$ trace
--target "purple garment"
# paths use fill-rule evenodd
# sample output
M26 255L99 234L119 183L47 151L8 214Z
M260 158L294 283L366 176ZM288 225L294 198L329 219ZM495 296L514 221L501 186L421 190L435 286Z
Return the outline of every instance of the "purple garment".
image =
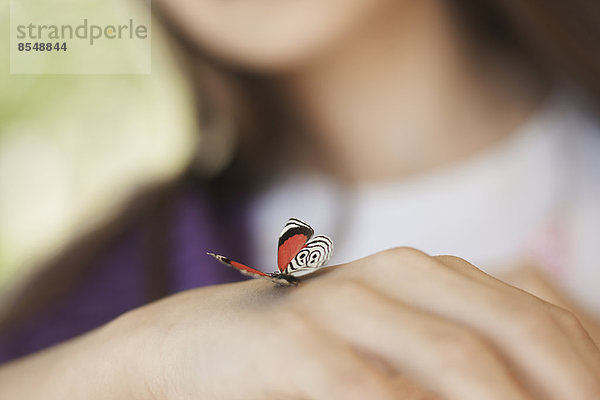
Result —
M146 284L147 276L148 233L141 223L123 234L120 238L71 289L28 320L11 330L0 334L0 363L31 353L81 334L99 326L132 309L139 307L148 301ZM192 288L240 280L241 276L234 270L220 265L206 255L206 251L214 251L240 258L249 256L248 243L244 239L247 228L243 204L217 204L208 196L196 189L190 189L174 200L172 217L169 222L166 234L167 264L166 276L167 292L173 293Z

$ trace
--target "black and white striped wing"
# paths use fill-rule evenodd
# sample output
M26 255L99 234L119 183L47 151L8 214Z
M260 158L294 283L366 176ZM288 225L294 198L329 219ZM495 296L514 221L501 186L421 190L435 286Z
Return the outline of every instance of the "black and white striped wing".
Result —
M333 241L328 237L323 235L319 235L308 241L305 245L288 264L285 272L295 277L297 277L309 274L317 270L328 262L333 252Z

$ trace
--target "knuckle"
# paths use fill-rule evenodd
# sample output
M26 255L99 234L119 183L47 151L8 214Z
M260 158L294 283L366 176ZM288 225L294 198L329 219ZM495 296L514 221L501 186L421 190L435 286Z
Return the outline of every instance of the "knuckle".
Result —
M446 265L452 266L465 269L470 269L474 266L466 260L460 257L451 255L440 255L432 257L437 260Z
M513 321L512 327L512 331L521 341L537 343L548 333L555 329L556 324L550 315L540 307L529 305L517 304L510 308L507 317Z
M407 263L421 265L425 259L432 262L433 258L421 251L417 249L409 247L396 247L381 252L376 255L374 266L378 269L386 271L397 269L398 265L409 264Z
M566 309L557 306L551 305L550 307L550 311L553 318L557 324L570 330L584 331L583 325L577 316L572 312Z
M385 253L389 253L389 255L396 259L404 259L425 258L429 258L431 257L422 251L412 247L401 246L399 247L394 247L383 252Z
M468 263L464 259L457 256L451 255L438 255L433 257L440 260L451 262L454 263Z
M453 327L444 329L445 331L436 338L436 349L439 354L439 359L442 364L442 368L465 369L469 369L473 365L478 365L480 362L489 352L486 344L475 334L464 328Z

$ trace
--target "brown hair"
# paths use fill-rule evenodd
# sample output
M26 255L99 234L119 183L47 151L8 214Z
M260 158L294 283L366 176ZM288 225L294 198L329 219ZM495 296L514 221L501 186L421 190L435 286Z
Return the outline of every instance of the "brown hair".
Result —
M143 222L151 233L149 237L153 244L147 247L159 252L164 238L160 233L169 213L170 198L175 197L182 187L200 182L218 195L231 187L251 189L256 187L269 163L277 162L277 154L285 154L286 136L277 133L290 130L301 123L285 105L269 77L238 70L206 55L184 36L175 25L166 19L162 22L167 26L185 59L191 82L195 85L198 96L198 117L207 143L194 164L174 182L165 187L151 188L131 202L131 206L104 228L79 240L43 268L8 314L0 316L0 330L29 316L77 282L78 277L129 227ZM550 83L557 82L576 87L596 104L600 104L600 2L593 0L521 0L517 1L497 0L478 1L468 0L446 0L449 6L471 37L477 38L475 45L480 49L505 52L521 60L534 70L539 78ZM148 257L149 301L164 294L164 287L156 282L163 278L166 266L164 254L153 254ZM235 136L235 140L223 140L227 136Z
M467 28L475 35L480 37L480 45L506 50L533 66L539 75L560 83L575 86L591 100L598 103L600 99L600 3L594 0L525 0L517 1L495 0L480 1L460 0L447 0Z

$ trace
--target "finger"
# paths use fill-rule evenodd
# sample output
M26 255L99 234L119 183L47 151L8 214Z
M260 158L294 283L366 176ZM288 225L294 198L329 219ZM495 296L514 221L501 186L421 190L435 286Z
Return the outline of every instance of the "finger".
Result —
M595 374L597 379L600 380L600 351L577 317L572 312L540 299L539 303L554 320L557 324L559 329L570 339L572 345L587 365ZM500 290L505 290L514 294L514 296L530 296L530 294L516 287L509 285L494 277L485 273L466 261L457 257L449 256L436 256L435 258L448 267L475 280Z
M372 352L364 350L358 349L359 354L360 354L388 376L389 376L395 389L396 398L404 400L440 400L441 398L430 391L425 389L422 385L417 384L414 380L404 375L398 373L397 368L390 364L390 362Z
M350 281L342 281L337 285L337 289L328 294L311 313L312 318L331 332L358 347L384 358L401 373L406 375L425 387L447 399L526 399L530 398L492 349L467 330L436 317L410 308L398 302L385 298L361 284ZM306 293L305 306L314 308L315 297L322 295L323 291L314 294Z
M414 381L403 375L398 375L393 378L392 382L396 388L397 399L406 400L441 400L441 397L438 396L427 390L425 390L419 385L414 382Z
M283 358L278 354L273 354L272 363L277 366L277 370L273 372L276 379L289 385L288 390L291 396L315 400L362 400L366 399L381 400L391 400L395 399L394 385L388 375L384 373L363 357L357 351L344 341L322 330L307 319L296 313L289 313L278 320L293 321L284 323L286 327L282 333L283 345L291 349L292 357Z
M439 261L417 250L406 248L398 248L360 260L323 277L330 280L343 273L361 278L378 290L411 305L465 325L484 335L495 344L519 374L532 392L543 399L557 399L572 398L585 399L598 397L598 380L568 339L540 305L540 300L523 292L521 296L515 296L513 292L494 289L449 268Z
M594 371L597 380L600 381L600 351L593 339L584 328L577 316L571 312L567 310L551 304L546 304L550 314L554 319L565 334L570 337L574 346L590 368Z

